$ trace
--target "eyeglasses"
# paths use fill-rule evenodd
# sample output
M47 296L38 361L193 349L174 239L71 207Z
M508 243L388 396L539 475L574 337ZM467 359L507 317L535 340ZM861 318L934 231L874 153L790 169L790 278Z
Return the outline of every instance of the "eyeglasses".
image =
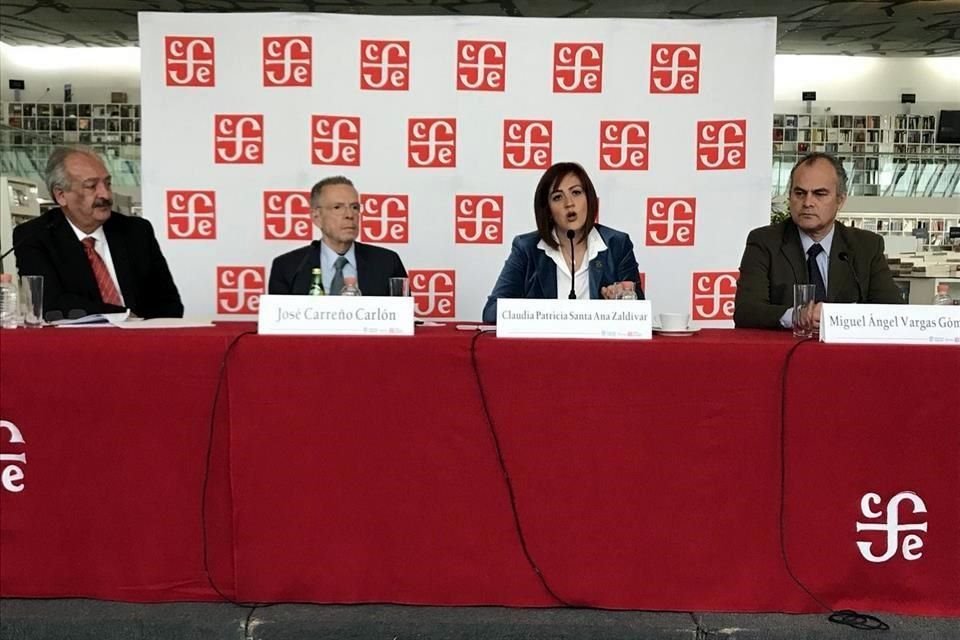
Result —
M326 206L321 205L316 207L316 209L324 209L336 215L341 216L345 215L348 211L353 214L358 216L361 212L361 205L358 203L347 204L343 203L337 203L337 204Z

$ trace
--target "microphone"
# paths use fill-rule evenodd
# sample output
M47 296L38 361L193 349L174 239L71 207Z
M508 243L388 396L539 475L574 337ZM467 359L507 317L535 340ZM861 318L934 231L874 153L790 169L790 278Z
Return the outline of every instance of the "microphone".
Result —
M858 292L857 304L865 300L863 293L863 289L856 271L850 258L848 253L842 250L838 255L839 260L843 262L848 266L856 284Z
M40 235L40 233L50 231L56 224L58 220L54 219L48 221L33 233L29 233L12 243L12 246L5 252L0 255L0 263L3 260L13 252L27 240L32 239Z
M575 284L575 249L574 244L575 232L571 229L566 230L566 238L570 241L571 255L571 286L568 299L576 299Z
M319 240L315 240L310 243L309 248L295 270L294 276L291 282L290 289L290 294L294 293L296 281L307 262L314 253L314 252L318 250L320 241Z

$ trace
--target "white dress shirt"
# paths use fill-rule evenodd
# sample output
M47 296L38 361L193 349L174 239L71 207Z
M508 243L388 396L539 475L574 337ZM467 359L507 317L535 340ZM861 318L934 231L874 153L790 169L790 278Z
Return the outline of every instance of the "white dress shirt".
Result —
M574 290L578 300L590 299L589 282L589 264L600 252L608 250L598 231L593 227L587 237L587 248L583 259L574 276ZM549 246L541 239L536 247L542 251L557 264L557 299L567 299L569 295L571 282L570 267L559 248L555 249ZM553 235L557 242L561 242L554 231ZM561 241L569 243L569 239L565 238Z
M828 233L819 243L823 249L815 259L822 276L825 290L827 290L828 284L829 259L835 227L834 225ZM804 232L798 229L804 255L806 260L807 251L817 242ZM785 328L792 328L792 319L793 309L792 307L783 314L780 320L781 326Z
M122 292L117 277L109 246L104 232L102 226L98 227L94 232L87 234L74 225L66 216L64 216L80 242L86 238L91 237L95 239L94 249L102 259L106 266L121 301L121 306L125 306Z

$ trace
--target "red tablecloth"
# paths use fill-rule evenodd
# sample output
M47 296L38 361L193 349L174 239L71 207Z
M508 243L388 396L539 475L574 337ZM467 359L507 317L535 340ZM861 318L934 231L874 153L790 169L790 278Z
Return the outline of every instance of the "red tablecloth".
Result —
M659 338L642 343L478 338L474 356L494 430L487 423L471 360L472 334L421 326L415 338L328 338L244 336L231 352L211 449L204 548L200 513L214 387L226 344L246 326L127 334L111 329L17 331L0 334L0 416L21 428L26 443L12 446L0 432L0 453L28 453L24 492L0 492L0 596L86 596L132 600L217 599L204 571L203 551L216 589L243 601L392 602L442 604L557 605L529 565L519 541L493 433L510 479L528 552L556 597L573 605L678 610L819 611L821 607L791 579L788 569L827 606L960 616L960 471L960 428L945 399L960 393L960 350L953 347L846 347L804 343L794 351L789 368L784 440L780 428L781 374L794 340L782 332L704 331L692 338ZM912 532L922 539L917 560L898 552L882 562L867 562L856 543L869 540L877 555L886 551L886 531L856 531L856 522L885 522L861 514L861 499L876 491L880 512L897 493L916 492L927 512L913 514L910 499L901 498L900 524L928 523L927 531L898 531L898 546ZM786 491L781 502L781 443L785 454ZM781 503L785 552L781 551Z

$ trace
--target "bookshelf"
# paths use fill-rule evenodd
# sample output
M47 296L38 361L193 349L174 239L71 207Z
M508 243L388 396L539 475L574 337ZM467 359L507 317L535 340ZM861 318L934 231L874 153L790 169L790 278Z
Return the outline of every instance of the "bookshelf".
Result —
M141 106L137 104L115 103L62 103L40 102L0 102L4 121L10 128L24 130L23 140L18 141L16 133L11 134L11 143L22 144L34 133L48 137L52 143L113 144L139 145L141 141L140 123L141 119Z

